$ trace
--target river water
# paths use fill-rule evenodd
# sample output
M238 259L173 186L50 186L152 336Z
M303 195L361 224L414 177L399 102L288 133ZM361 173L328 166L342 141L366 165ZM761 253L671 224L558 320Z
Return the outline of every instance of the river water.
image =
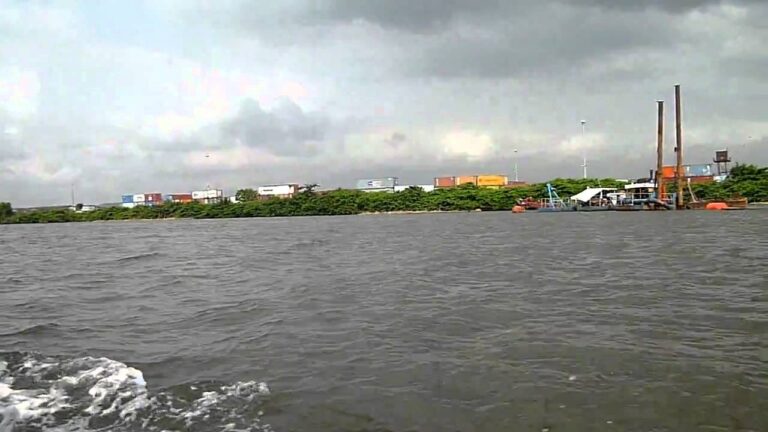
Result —
M114 222L0 227L0 431L74 430L407 431L768 431L768 211L717 212L525 214L479 213L225 220Z

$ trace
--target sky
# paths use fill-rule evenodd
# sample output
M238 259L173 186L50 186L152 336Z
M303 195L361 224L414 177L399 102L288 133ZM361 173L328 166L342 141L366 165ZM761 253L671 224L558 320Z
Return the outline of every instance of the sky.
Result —
M319 183L321 188L352 187L357 179L396 176L402 184L424 184L444 175L501 173L527 181L582 176L581 157L587 155L589 177L644 177L655 166L656 100L666 101L665 159L674 163L674 83L682 86L685 163L710 163L715 149L728 148L736 161L768 165L768 2L757 0L277 0L268 2L180 0L26 1L3 0L0 9L0 199L18 207L69 203L73 185L78 203L120 202L120 194L153 192L174 193L214 187L233 193L240 188L283 183Z

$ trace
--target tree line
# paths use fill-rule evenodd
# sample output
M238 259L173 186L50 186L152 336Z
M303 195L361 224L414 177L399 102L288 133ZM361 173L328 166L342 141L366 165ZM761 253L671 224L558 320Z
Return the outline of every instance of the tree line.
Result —
M408 211L508 211L520 201L529 198L536 200L547 197L545 184L533 184L514 188L489 189L468 185L426 192L419 188L411 188L399 193L368 193L355 190L336 189L332 191L316 192L317 185L305 185L295 197L286 199L275 198L262 200L251 189L241 189L236 195L241 202L235 203L201 204L196 202L184 204L170 203L153 207L148 206L100 208L89 212L76 212L65 209L27 212L14 212L10 204L0 202L0 223L45 223L114 220L184 218L210 219L225 218L303 216L348 215L367 213ZM722 199L737 196L745 197L752 201L768 201L768 167L760 168L753 165L736 165L727 180L721 183L699 184L691 187L698 199ZM623 183L613 179L555 179L550 182L564 200L588 187L622 188Z

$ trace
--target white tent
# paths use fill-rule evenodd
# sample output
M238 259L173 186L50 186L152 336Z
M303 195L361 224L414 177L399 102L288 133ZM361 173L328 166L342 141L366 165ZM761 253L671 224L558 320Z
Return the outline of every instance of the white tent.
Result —
M617 191L613 188L588 188L583 191L571 197L571 200L585 203L589 201L600 194L605 191L607 193Z

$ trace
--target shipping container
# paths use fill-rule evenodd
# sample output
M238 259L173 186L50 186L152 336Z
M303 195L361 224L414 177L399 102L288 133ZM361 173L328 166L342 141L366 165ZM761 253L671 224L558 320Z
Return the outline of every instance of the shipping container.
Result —
M145 196L142 194L134 194L133 197L133 202L136 203L141 203L145 202Z
M286 184L284 185L273 185L261 186L257 188L257 194L263 196L267 196L290 197L297 193L299 186L296 184Z
M671 165L669 166L663 166L662 169L662 176L664 179L668 179L675 178L676 168L675 166Z
M437 187L452 187L456 185L456 178L452 176L450 177L438 177L434 178L434 186Z
M506 187L510 188L523 187L528 185L527 182L521 181L509 181L506 186Z
M155 203L157 204L162 203L163 199L162 198L162 194L160 193L146 193L144 194L145 200L146 202Z
M205 190L193 191L191 194L193 199L197 200L208 199L217 199L223 197L223 190L212 189L210 190Z
M712 164L697 164L695 165L685 165L684 168L685 177L696 177L711 176L713 175L712 168Z
M129 203L122 203L122 207L127 208L132 208L136 206L138 204L131 202Z
M501 175L478 175L477 178L477 186L502 186L506 185L508 180L507 176Z
M222 198L223 196L223 190L210 190L206 191L206 198L211 199L215 199Z
M180 203L188 203L193 201L192 194L190 193L174 193L176 194L171 194L167 195L166 200L171 202Z
M425 192L430 192L434 191L435 187L436 186L430 185L400 185L394 187L394 192L401 192L413 187L418 188L419 188Z
M133 200L133 195L122 195L122 203L124 204L131 203L135 202Z
M458 176L455 183L457 186L465 184L472 184L477 185L477 176Z
M356 189L362 190L369 189L374 189L393 188L398 185L397 178L395 177L387 177L389 178L369 179L358 180L356 185Z

